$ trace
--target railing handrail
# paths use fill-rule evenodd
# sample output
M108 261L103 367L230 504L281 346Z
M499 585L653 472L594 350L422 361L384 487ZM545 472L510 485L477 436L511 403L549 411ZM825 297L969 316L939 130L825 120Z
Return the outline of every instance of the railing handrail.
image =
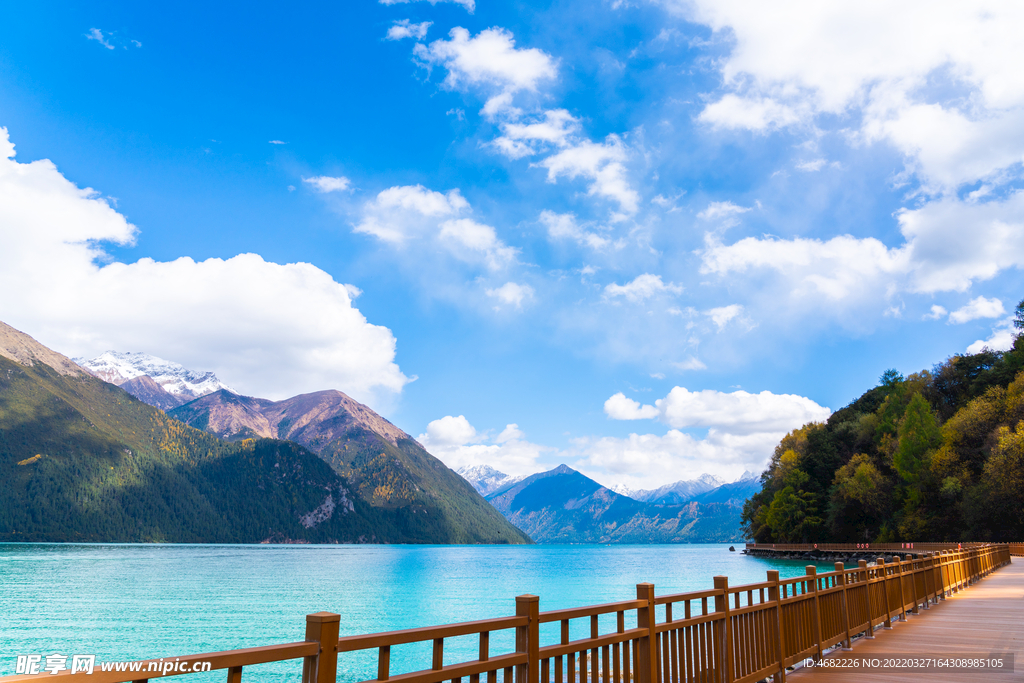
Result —
M423 627L342 637L339 641L338 652L348 652L379 647L408 644L443 638L455 637L510 629L527 625L528 619L523 616L509 616L437 626Z

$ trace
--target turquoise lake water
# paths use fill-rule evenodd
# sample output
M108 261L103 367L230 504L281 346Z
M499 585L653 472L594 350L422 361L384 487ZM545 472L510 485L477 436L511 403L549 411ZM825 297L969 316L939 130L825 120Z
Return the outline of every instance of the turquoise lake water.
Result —
M654 582L657 595L711 589L713 575L727 575L731 586L764 581L767 569L778 569L784 578L804 574L803 563L759 559L728 551L728 545L564 546L380 546L104 544L0 544L0 676L14 674L17 654L41 654L96 654L97 661L132 660L225 650L304 640L305 614L321 611L341 613L342 636L513 615L516 594L539 594L541 611L634 599L636 582ZM339 659L339 680L349 683L376 677L376 651L371 654L346 654ZM295 681L301 677L301 661L247 667L245 681ZM392 649L392 675L430 666L430 644ZM476 657L475 636L445 641L445 664ZM511 631L492 635L491 655L513 650ZM225 680L223 671L174 679L194 683ZM590 635L586 619L574 624L573 638ZM557 633L541 631L544 644L557 642Z

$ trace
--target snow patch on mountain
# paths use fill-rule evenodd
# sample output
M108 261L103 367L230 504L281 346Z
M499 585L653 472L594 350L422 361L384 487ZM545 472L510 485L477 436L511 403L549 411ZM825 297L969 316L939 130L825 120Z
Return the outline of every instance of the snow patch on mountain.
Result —
M487 465L479 465L475 466L467 466L454 470L473 486L480 494L484 496L505 486L518 482L525 478L524 476L514 476L503 473Z
M218 379L213 372L197 372L186 368L180 364L143 353L125 353L113 351L108 351L92 359L76 358L74 361L102 379L118 386L130 380L144 376L150 377L165 391L184 401L192 400L223 389L236 393L229 387Z
M669 504L681 504L698 495L719 487L727 483L726 481L717 476L705 473L693 480L682 480L651 490L634 490L620 484L610 488L617 493L639 501Z

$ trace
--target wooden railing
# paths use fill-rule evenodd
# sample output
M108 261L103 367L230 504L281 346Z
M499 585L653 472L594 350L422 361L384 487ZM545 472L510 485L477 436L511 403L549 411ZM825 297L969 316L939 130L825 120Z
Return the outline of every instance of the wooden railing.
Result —
M1010 554L1014 556L1024 556L1024 543L1008 543Z
M869 636L963 589L1010 561L1010 544L975 545L961 550L944 550L887 561L883 558L848 569L836 562L834 571L819 574L815 566L807 566L805 575L781 580L778 571L769 571L765 582L729 587L728 577L715 577L713 589L656 597L654 584L638 583L636 600L540 613L538 596L517 596L515 615L494 619L339 638L340 615L322 612L307 617L306 642L182 657L180 661L211 661L211 669L227 669L227 683L240 683L244 666L303 658L303 683L336 683L339 655L376 650L377 676L362 683L417 683L515 683L681 683L685 682L750 683L771 676L784 682L787 668L809 657L819 658L832 647L850 647L858 634ZM392 676L391 647L432 642L431 667ZM93 674L62 672L45 678L66 683L122 683L147 680L145 675L128 672L97 672ZM476 636L479 647L476 659L445 665L445 639ZM491 633L513 630L514 651L491 654ZM559 636L556 643L542 644L541 626L557 623ZM589 620L590 636L570 641L573 622L580 630L580 620ZM0 683L39 682L38 675L0 677Z

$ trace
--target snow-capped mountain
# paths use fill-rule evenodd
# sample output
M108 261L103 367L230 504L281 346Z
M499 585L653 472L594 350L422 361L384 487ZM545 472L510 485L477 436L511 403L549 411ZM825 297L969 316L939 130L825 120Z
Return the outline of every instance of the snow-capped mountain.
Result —
M107 382L120 386L132 380L143 377L149 377L165 392L171 395L179 405L222 389L234 391L218 379L212 371L203 373L192 371L177 363L143 353L125 353L108 351L93 359L75 358L75 362Z
M480 494L485 496L503 487L518 482L525 477L508 475L486 465L471 466L463 467L454 471L468 481Z
M610 488L615 492L642 502L669 504L678 504L683 503L701 494L721 486L727 482L717 476L705 473L693 480L682 480L651 490L632 490L620 484Z

